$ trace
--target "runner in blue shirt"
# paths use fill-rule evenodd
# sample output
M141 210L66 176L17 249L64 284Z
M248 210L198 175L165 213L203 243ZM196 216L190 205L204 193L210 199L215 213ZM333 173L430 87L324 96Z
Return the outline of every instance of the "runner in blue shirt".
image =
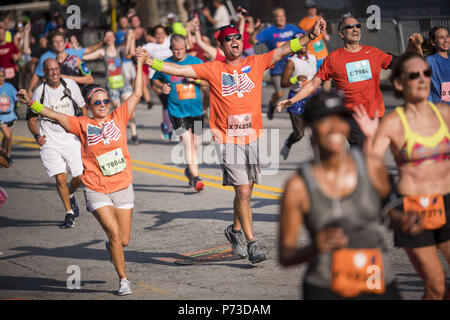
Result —
M3 135L2 144L2 149L6 154L6 159L9 164L11 163L11 158L10 158L12 142L12 135L13 127L17 118L17 116L14 111L14 107L17 101L16 95L17 91L13 85L8 82L5 82L5 72L3 68L0 68L0 130Z
M429 37L431 44L435 49L435 54L431 55L426 58L432 70L430 93L429 100L434 103L438 103L440 102L450 104L450 60L448 56L448 52L450 47L450 36L448 30L442 26L438 26L431 29L429 33Z
M252 35L252 42L256 44L261 43L265 44L269 52L270 51L279 47L285 42L290 40L297 34L304 34L305 32L296 26L290 24L286 24L286 19L285 10L279 7L273 10L274 25L271 26L262 30L258 33ZM269 107L267 115L270 120L273 119L276 102L283 97L284 93L283 89L281 87L281 76L288 57L285 57L277 63L274 66L270 71L270 73L275 91L271 98L270 102L268 103Z
M201 81L182 77L168 75L161 72L156 72L153 78L154 85L161 89L164 94L168 94L168 108L169 114L175 133L181 137L185 147L185 154L187 166L185 174L189 181L189 185L195 188L199 193L205 186L199 177L198 168L198 152L202 137L202 131L204 119L200 86ZM204 63L201 59L186 54L186 38L178 33L171 36L170 50L172 50L173 56L164 61L183 65L190 65Z

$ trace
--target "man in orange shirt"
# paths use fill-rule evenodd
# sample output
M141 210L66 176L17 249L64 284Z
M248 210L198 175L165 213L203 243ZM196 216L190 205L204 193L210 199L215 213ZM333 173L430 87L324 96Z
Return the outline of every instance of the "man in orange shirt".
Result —
M315 55L317 62L317 69L318 71L324 59L328 55L328 51L326 46L325 41L329 41L330 37L325 30L323 33L319 35L316 39L307 44L307 49L308 53ZM298 27L306 31L310 31L314 26L316 22L319 17L317 14L317 6L314 0L307 0L305 3L306 13L307 15L302 19L298 22Z
M233 185L235 191L233 224L225 229L225 235L232 245L233 252L243 258L248 257L253 264L267 259L266 255L256 244L253 233L252 214L250 199L254 184L260 182L260 169L258 143L263 127L261 107L262 83L265 69L270 68L284 57L299 50L310 41L318 37L327 28L324 19L319 18L312 31L300 38L296 38L267 53L259 55L254 55L242 58L243 46L243 39L237 28L233 26L226 26L220 29L218 37L220 48L226 57L226 61L213 61L201 64L191 65L179 65L150 58L145 62L154 69L171 75L204 80L208 81L210 85L210 127L219 150L218 154L223 172L223 185Z

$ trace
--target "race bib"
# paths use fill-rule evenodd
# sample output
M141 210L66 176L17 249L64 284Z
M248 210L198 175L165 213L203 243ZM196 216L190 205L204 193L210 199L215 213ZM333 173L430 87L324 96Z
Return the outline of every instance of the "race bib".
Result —
M119 89L123 87L124 87L124 80L122 75L122 71L120 61L120 59L110 59L107 61L108 73L108 79L109 87L112 89Z
M193 84L180 83L176 85L176 89L179 100L195 99L196 98L195 85Z
M10 102L9 97L5 96L7 95L4 95L0 96L0 113L4 113L9 112L10 106Z
M228 118L228 124L227 135L230 136L247 136L253 133L252 124L252 117L251 113L247 114L235 115L230 115Z
M15 71L13 67L9 67L11 68L7 68L3 71L5 72L5 77L6 79L10 79L14 78L15 74Z
M423 228L426 230L432 230L440 228L446 224L446 216L444 202L442 195L425 195L423 196L411 196L403 197L403 207L405 214L408 214L408 211L418 212L423 218Z
M367 60L363 60L349 63L345 63L349 83L351 83L368 80L372 79L372 77L369 60L365 59Z
M119 148L96 157L98 163L104 176L111 176L118 173L123 171L127 167L126 162L122 152L122 150L119 146Z
M354 297L362 293L381 294L385 292L384 274L383 270L382 255L380 249L351 249L344 248L335 251L332 255L332 273L331 290L343 297Z
M441 85L441 100L446 102L450 102L450 82L442 82Z
M119 89L123 87L124 87L124 80L122 74L108 77L108 79L109 85L111 89Z
M312 43L313 48L316 53L317 53L323 50L324 48L324 44L323 40L319 40L317 41Z

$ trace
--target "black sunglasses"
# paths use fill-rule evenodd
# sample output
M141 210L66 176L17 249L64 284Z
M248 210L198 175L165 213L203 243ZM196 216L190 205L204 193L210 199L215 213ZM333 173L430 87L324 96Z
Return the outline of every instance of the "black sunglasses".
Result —
M93 103L93 104L97 106L101 105L102 103L102 101L100 100L98 100ZM110 103L110 100L108 99L104 99L103 101L103 105L104 104L106 105Z
M232 40L233 36L235 40L240 40L242 39L242 35L240 34L232 34L230 35L226 35L223 40L224 42L228 42Z
M361 28L361 24L359 23L357 24L351 24L343 26L342 29L353 29L355 26L358 30L359 29Z
M406 73L408 79L410 80L414 80L418 78L422 74L426 77L428 78L431 77L432 73L432 71L430 67L422 72L414 72Z

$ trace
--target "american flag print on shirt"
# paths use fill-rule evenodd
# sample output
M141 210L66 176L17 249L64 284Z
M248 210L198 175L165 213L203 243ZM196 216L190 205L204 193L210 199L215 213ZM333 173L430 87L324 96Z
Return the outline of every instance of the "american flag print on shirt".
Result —
M117 141L121 136L120 130L118 129L113 120L107 122L101 122L100 127L98 126L87 124L87 133L88 145L94 145L98 143L103 140L104 144L107 145L110 143L110 140Z
M228 96L237 93L238 97L242 97L244 92L250 92L255 86L251 79L250 79L246 73L238 74L235 70L233 74L229 74L222 71L222 96Z

